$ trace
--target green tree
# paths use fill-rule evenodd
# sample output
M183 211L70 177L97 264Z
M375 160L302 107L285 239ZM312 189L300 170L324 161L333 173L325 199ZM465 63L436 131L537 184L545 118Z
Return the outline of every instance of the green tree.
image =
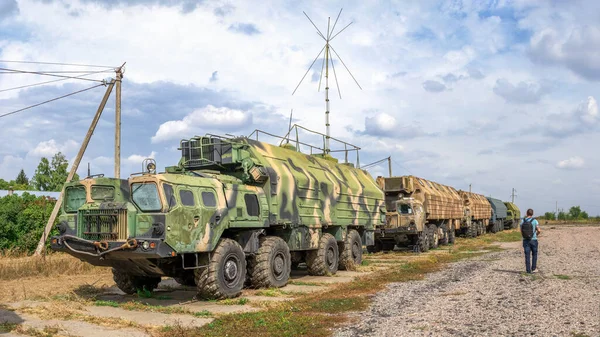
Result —
M60 191L62 188L68 176L68 162L63 154L59 152L53 157L50 163L47 158L41 158L40 162L32 179L32 185L36 190L45 191ZM79 180L79 176L75 174L72 180Z
M581 210L580 206L572 206L569 211L569 215L571 219L580 219L582 211Z
M584 219L588 219L589 217L588 213L586 211L582 211L581 214L581 218Z
M568 214L562 211L558 213L558 220L568 220Z
M52 179L51 169L50 164L47 158L43 157L38 165L34 175L32 178L32 185L35 190L44 191L49 191L51 187Z
M29 185L29 180L26 175L23 169L21 169L15 181L17 183L15 184L24 185Z
M555 218L555 213L551 212L546 212L544 215L544 219L547 220L554 220Z

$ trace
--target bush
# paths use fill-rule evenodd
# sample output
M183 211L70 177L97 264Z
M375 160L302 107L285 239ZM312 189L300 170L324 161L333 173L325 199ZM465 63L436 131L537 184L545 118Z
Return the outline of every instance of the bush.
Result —
M46 197L38 197L24 192L22 196L15 195L11 195L0 198L0 251L10 250L16 253L30 253L34 252L55 204L55 202ZM54 236L54 233L49 234Z

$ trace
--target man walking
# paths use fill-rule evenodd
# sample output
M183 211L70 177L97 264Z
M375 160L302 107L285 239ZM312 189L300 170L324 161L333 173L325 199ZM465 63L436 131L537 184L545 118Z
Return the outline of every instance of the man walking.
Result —
M523 220L520 225L521 232L523 239L523 243L525 258L526 272L530 274L537 272L537 265L538 245L537 234L540 234L539 224L537 220L533 218L533 209L528 209L526 214L527 216Z

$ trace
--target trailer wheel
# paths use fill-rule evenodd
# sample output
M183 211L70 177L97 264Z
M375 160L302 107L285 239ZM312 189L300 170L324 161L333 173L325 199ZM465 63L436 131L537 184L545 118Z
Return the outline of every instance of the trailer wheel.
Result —
M443 233L442 237L440 240L439 244L442 245L447 245L449 242L449 230L447 225L443 225L441 228Z
M429 234L429 241L430 249L434 249L438 248L439 242L439 233L438 229L436 225L430 225L427 227Z
M340 252L339 267L340 270L350 270L354 268L362 263L362 243L360 235L357 230L349 230L345 242L338 244L338 251Z
M130 274L123 270L112 267L113 279L119 289L127 294L134 294L139 290L143 290L152 291L157 288L161 280L161 277L153 277L139 276Z
M211 256L208 267L196 269L195 273L198 292L199 297L205 299L211 299L230 298L239 296L246 280L246 257L241 247L236 241L229 239L221 239Z
M332 234L326 233L321 237L319 244L319 249L310 251L307 253L306 262L309 275L322 276L328 274L335 274L338 269L339 254L337 242Z
M456 233L454 228L450 228L448 234L448 240L449 244L454 244L455 240Z
M478 237L477 236L477 230L478 224L475 222L471 222L470 226L468 228L468 236L472 238Z
M269 236L260 238L260 247L257 253L248 259L248 271L251 285L256 288L281 287L285 286L288 282L291 270L291 257L288 244L283 239L273 236Z

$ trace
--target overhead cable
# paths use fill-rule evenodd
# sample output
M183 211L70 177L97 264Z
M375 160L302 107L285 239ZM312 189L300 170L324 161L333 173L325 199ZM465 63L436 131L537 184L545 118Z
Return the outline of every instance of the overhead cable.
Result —
M88 81L103 83L103 81L101 80L89 79L85 78L81 78L74 76L69 76L61 75L51 74L40 72L30 71L18 70L14 69L0 68L0 70L17 73L35 74L40 75L47 76L64 78L73 79L78 79Z
M35 64L56 65L77 66L87 67L106 68L117 68L119 67L111 66L96 65L78 64L67 63L47 62L27 61L5 60L0 60L0 63L10 63L31 64Z
M15 87L4 89L0 89L0 93L3 92L21 89L40 85L51 83L67 80L71 78L63 78L59 79L42 82L26 85ZM106 72L104 71L98 71L94 72L89 72L73 78L78 79L82 79L82 77L95 74L97 73Z
M105 83L104 83L97 85L84 89L64 95L56 98L52 99L39 103L20 109L0 115L0 118L8 116L16 113L36 107L44 104L64 98L83 92L105 85Z

